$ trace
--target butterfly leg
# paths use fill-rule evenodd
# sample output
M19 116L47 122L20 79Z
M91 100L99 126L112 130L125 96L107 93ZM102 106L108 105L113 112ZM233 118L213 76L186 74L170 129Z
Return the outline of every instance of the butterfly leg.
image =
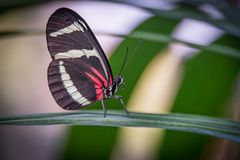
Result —
M122 89L125 89L126 87L125 83L123 82L121 86L122 86Z
M107 111L104 100L103 98L101 101L104 112L104 117L106 117Z
M128 116L129 113L126 108L122 98L122 96L116 95L115 94L114 98L120 100L122 107Z

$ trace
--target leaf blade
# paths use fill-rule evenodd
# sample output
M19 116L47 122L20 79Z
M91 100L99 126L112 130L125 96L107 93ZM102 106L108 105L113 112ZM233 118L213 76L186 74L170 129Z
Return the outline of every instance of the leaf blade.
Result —
M240 122L221 118L215 118L211 117L194 115L182 114L153 114L139 113L131 112L129 116L128 116L120 111L109 111L107 116L108 117L104 118L102 111L94 110L89 111L84 111L64 113L51 113L31 115L26 115L16 116L4 118L0 118L0 125L65 125L96 126L119 127L136 127L159 128L180 131L195 133L213 136L228 139L233 141L240 142Z

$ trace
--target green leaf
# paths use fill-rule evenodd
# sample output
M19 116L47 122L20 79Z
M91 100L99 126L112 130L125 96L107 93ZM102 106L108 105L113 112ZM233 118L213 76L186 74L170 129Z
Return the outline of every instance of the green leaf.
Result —
M4 118L0 118L0 124L3 125L54 125L58 124L73 125L103 126L114 127L137 127L160 128L181 131L196 133L214 136L223 138L228 139L234 141L240 142L240 122L225 119L221 118L215 118L204 116L191 115L183 114L157 114L135 113L132 112L127 115L120 111L109 111L105 119L102 111L96 110L92 110L90 111L85 111L62 113L51 113L31 115L23 115Z
M153 32L139 31L134 31L132 34L128 35L119 34L103 33L97 33L101 35L106 35L118 37L127 38L141 39L147 41L157 42L167 44L171 42L178 42L197 49L209 51L213 52L217 54L221 54L235 58L240 59L240 50L239 50L235 48L224 45L216 44L212 44L208 46L200 45L192 43L177 39L173 38L170 36L165 34ZM14 30L16 31L0 31L0 38L8 37L8 36L27 35L40 35L44 33L43 31L32 31L34 30L28 31L20 31Z
M134 31L133 33L129 35L113 34L109 34L105 33L105 35L112 35L118 37L127 37L136 39L140 39L148 41L159 42L167 44L171 42L178 42L197 49L209 51L219 54L221 54L235 58L240 59L240 50L224 45L216 44L212 44L208 46L201 45L193 43L188 42L181 40L173 38L171 36L159 33L152 32L138 31Z
M187 5L183 3L177 3L177 1L171 3L179 6L176 9L168 10L159 9L142 5L143 4L136 1L120 0L111 0L111 1L125 4L130 5L141 8L151 13L156 16L159 16L168 18L173 19L177 19L190 18L202 21L208 23L217 27L232 35L240 37L240 25L239 21L231 19L231 21L227 19L219 19L213 18L207 14L198 9L199 5L195 4L189 5ZM232 9L228 6L221 6L221 9L225 7L225 8ZM238 14L239 11L236 11L235 14Z

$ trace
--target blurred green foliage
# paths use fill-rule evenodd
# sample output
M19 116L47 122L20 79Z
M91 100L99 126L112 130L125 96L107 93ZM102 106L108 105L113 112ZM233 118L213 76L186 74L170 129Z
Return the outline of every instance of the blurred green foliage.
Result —
M239 72L240 64L238 59L233 58L207 51L203 51L194 57L185 62L185 69L184 78L173 108L173 112L190 113L217 116L223 116L225 111L235 84L237 73ZM95 154L97 159L103 155L103 159L108 159L106 152L110 154L115 141L112 137L116 137L117 129L109 128L100 129L98 128L93 131L87 127L72 127L71 134L67 147L65 159L88 158L93 158L91 154L89 157L88 151L77 151L73 153L72 149L78 147L83 149L86 143L92 143L92 148L101 146L106 151L101 154ZM198 159L203 152L205 147L209 142L209 137L205 136L188 133L181 133L173 131L167 131L166 137L163 144L162 149L159 153L160 159ZM146 66L153 57L166 47L166 44L156 43L155 42L143 41L127 67L124 75L127 86L125 90L118 93L124 96L125 102L130 95L139 77ZM161 17L153 17L142 24L135 30L140 31L149 31L155 33L161 33L170 35L172 31L178 22L179 21ZM124 40L124 41L113 54L110 60L114 75L115 75L119 72L126 47L133 49L136 45L138 40L129 38ZM228 46L239 49L239 47L236 47L236 42L239 42L239 38L227 35L217 41L216 44L228 44ZM104 143L108 144L111 143L111 145L105 145L102 143L96 143L85 138L86 130L89 130L88 135L90 137L97 137L100 139L105 139ZM115 100L109 100L108 104L108 108L114 108L115 110L117 105L121 109L120 103ZM111 142L105 142L110 140L108 137L111 137ZM104 137L105 133L109 135ZM96 106L100 107L100 103Z
M178 94L174 103L172 112L188 113L223 117L229 109L230 100L235 86L236 79L238 75L240 66L239 59L233 58L207 51L201 51L199 54L185 62L185 66L184 77ZM118 129L106 127L82 127L75 126L70 128L69 136L66 142L66 147L63 155L63 159L109 159L116 139ZM225 35L214 43L232 47L240 50L239 42L240 28L239 22L226 20L216 21L209 18L201 13L197 12L189 6L184 6L172 12L164 12L164 11L148 9L148 11L158 16L147 20L135 29L138 31L147 31L155 33L163 33L169 36L182 17L193 17L214 24L230 33L232 35ZM196 134L171 131L166 131L164 142L159 153L160 160L182 159L186 160L199 159L204 151L205 147L211 142L213 138L206 136ZM168 44L143 40L136 53L132 58L126 69L124 74L126 86L126 90L119 90L118 94L122 95L126 103L134 88L136 83L145 67L155 55L165 48ZM114 75L117 75L121 67L126 48L129 47L131 52L137 45L138 39L127 38L120 45L113 54L110 60ZM0 6L0 12L2 13L8 10L16 7L34 4L44 2L39 0L35 1L31 0L23 1L3 1ZM107 105L109 109L121 109L121 104L115 99L107 101ZM97 103L87 109L101 109L101 104ZM233 17L235 13L230 13L231 10L221 9L230 14L230 17Z
M66 150L65 159L80 159L84 158L101 159L108 159L113 148L111 148L115 143L115 139L108 139L108 137L116 137L117 132L117 128L109 128L105 127L100 129L101 128L88 129L92 127L81 127L75 126L72 127L68 143L67 142ZM131 58L129 63L125 70L124 76L126 85L126 88L123 90L119 90L118 94L123 96L126 103L135 85L144 69L151 59L163 49L166 47L166 44L156 43L158 42L145 41L143 40L140 46L132 58L130 54L129 56ZM154 17L144 22L134 30L141 31L149 31L159 33L163 33L169 35L175 26L178 22L178 20L170 20L166 18ZM117 75L119 73L125 53L127 47L129 47L130 51L134 49L138 43L138 39L127 38L120 45L113 54L110 59L110 64L113 70L113 75ZM86 143L91 143L92 148L99 148L97 147L106 148L102 150L107 150L108 155L104 152L100 154L88 154L88 151L86 151L84 145ZM120 103L116 100L112 99L107 101L107 105L108 109L122 109ZM89 137L94 137L100 139L104 139L104 143L98 143L94 143L97 141L91 141L85 137L84 133L87 132ZM90 108L100 108L102 104L98 103L93 107L91 106ZM104 145L105 143L111 143L110 149L108 145ZM80 151L75 148L81 148L81 151ZM105 136L106 132L108 136Z
M236 59L210 52L202 51L196 56L186 62L185 67L185 75L180 89L178 94L172 111L175 112L196 114L213 116L224 117L229 108L231 98L236 82L240 67L240 63L238 59ZM164 144L160 153L161 160L180 159L199 159L204 151L205 147L210 143L212 138L205 136L195 134L185 133L180 133L173 131L166 131L166 135L164 140ZM221 44L225 43L235 48L239 48L239 45L236 45L236 42L240 42L240 38L235 37L226 35L214 43Z

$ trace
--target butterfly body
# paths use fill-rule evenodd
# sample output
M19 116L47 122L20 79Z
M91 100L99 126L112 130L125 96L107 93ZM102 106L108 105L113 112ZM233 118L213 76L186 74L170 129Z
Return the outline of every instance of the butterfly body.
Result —
M105 116L106 110L104 100L112 97L120 100L121 103L126 112L121 96L116 96L117 89L123 84L123 77L119 75L113 79L111 68L103 50L97 40L90 28L83 18L73 11L67 8L60 8L53 13L48 20L46 33L48 49L52 58L52 61L48 68L48 81L50 90L58 105L65 109L71 110L75 109L79 109L98 101L102 101Z

